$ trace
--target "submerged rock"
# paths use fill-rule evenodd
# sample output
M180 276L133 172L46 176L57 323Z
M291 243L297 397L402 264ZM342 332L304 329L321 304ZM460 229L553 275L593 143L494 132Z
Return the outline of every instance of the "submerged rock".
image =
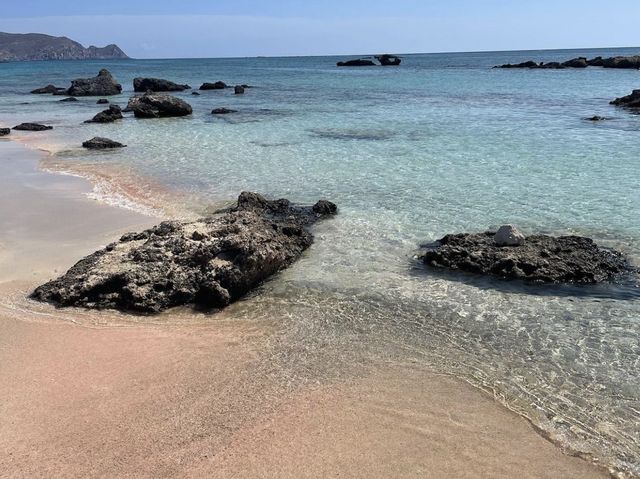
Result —
M169 95L163 94L146 94L142 96L131 98L128 105L132 110L136 118L149 118L172 117L178 117L192 114L192 107L185 101Z
M594 122L598 122L607 120L607 118L602 116L594 115L594 116L586 118L585 119L585 120Z
M72 81L71 87L67 90L67 94L71 96L106 96L117 95L122 92L122 86L118 83L115 80L109 71L103 68L96 77L84 79L77 79Z
M136 78L133 80L134 92L168 92L183 91L191 88L188 84L180 85L168 80L155 78Z
M99 137L95 137L82 143L82 147L89 149L102 149L121 148L127 146L123 144L107 138Z
M211 113L215 115L221 115L235 113L238 111L236 110L226 108L222 107L224 108L219 108L213 109Z
M108 104L110 100L102 98L104 99L101 99L97 100L96 104Z
M221 90L227 88L227 84L221 81L218 81L214 83L204 83L200 86L199 90Z
M632 94L622 97L618 98L610 102L610 104L627 108L635 109L640 108L640 89L633 90Z
M23 123L13 127L14 130L25 131L39 131L50 130L54 128L52 126L48 126L36 123Z
M5 136L10 134L10 128L0 128L0 136Z
M117 105L110 105L109 108L97 114L90 120L85 121L85 123L110 123L123 118L121 108Z
M79 100L75 97L66 97L68 98L64 98L58 101L62 102L78 102Z
M511 246L504 246L497 243L495 231L477 234L463 234L447 235L429 248L422 258L425 264L430 267L455 270L510 279L520 279L538 283L565 283L590 284L613 280L622 274L632 272L633 268L621 253L601 248L589 238L574 236L553 237L545 235L532 235L522 239L522 244Z
M60 92L66 92L67 89L59 87L55 87L57 86L50 84L44 87L35 89L30 92L30 93L35 94L54 94Z
M239 299L270 276L292 264L312 244L313 238L307 227L315 221L335 212L335 206L326 201L321 208L295 206L285 199L270 201L255 193L241 193L236 206L199 221L187 222L168 221L143 232L126 234L117 242L81 260L61 277L37 288L31 295L33 299L52 303L62 307L75 306L100 309L105 308L144 313L156 313L178 305L192 305L203 308L222 308Z
M353 59L355 60L342 61L337 63L338 68L339 67L357 67L372 66L376 66L376 63L371 60L365 59Z
M200 96L200 93L196 91L192 91L194 92L190 93L194 96Z

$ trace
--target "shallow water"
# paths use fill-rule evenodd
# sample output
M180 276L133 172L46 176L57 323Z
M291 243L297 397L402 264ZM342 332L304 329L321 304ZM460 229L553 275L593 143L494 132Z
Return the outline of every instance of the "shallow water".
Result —
M528 232L571 233L591 236L604 245L619 248L640 265L640 193L640 116L609 106L608 101L640 87L639 71L597 69L552 71L492 70L492 65L531 59L551 61L575 57L638 53L640 49L408 55L400 68L336 69L337 57L93 62L49 62L0 64L0 122L41 121L55 125L52 132L19 135L34 144L54 151L56 163L67 169L104 169L147 178L150 183L182 194L173 199L184 213L234 199L242 189L309 203L323 196L338 203L341 215L316 227L317 241L309 254L255 295L225 312L225 316L244 318L279 317L291 323L286 359L292 367L308 363L305 374L314 369L339 370L339 363L388 356L389 361L416 360L447 370L493 392L499 400L527 416L557 441L620 468L640 475L640 293L636 284L583 288L532 288L475 278L426 272L413 258L420 245L454 231L480 231L510 221ZM194 106L193 118L136 121L130 118L112 125L81 124L102 108L91 99L59 104L60 97L28 95L30 89L52 83L64 87L70 78L92 75L106 66L125 87L125 94L112 100L124 106L136 75L157 76L198 87L205 80L254 85L243 97L226 90L178 94ZM78 144L96 134L129 144L124 151L87 154ZM240 113L218 117L209 113L215 107L235 108ZM596 124L583 119L595 115L611 118Z

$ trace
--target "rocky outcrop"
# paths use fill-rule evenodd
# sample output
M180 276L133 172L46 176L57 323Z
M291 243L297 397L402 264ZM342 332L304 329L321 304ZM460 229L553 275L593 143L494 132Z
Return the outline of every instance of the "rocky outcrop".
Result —
M101 99L97 100L96 104L109 104L109 100L107 99Z
M3 136L9 135L10 133L10 128L0 128L0 137Z
M59 92L63 92L66 94L67 89L59 87L55 87L57 86L50 84L44 87L35 89L30 92L30 93L35 94L54 94Z
M183 85L177 84L169 80L153 78L136 78L133 80L134 92L174 92L187 90L192 88L190 86L185 84Z
M14 130L25 131L39 131L50 130L54 128L51 126L47 126L42 124L34 123L22 123L18 125L13 127Z
M199 90L221 90L227 88L227 84L221 81L218 81L214 83L204 83L200 86Z
M234 89L234 93L237 95L241 95L245 93L245 87L241 85L237 85Z
M110 105L109 108L97 114L90 120L85 121L85 123L110 123L123 118L122 111L120 107L116 105Z
M117 45L112 44L101 48L93 46L86 48L79 43L65 37L56 37L48 35L35 33L22 34L6 33L0 32L0 59L7 61L57 60L114 59L129 58Z
M318 220L336 212L335 205L325 201L310 207L294 206L287 200L270 201L254 193L241 193L236 206L195 222L166 222L143 232L126 234L120 240L81 260L61 277L37 288L31 295L33 299L49 302L61 307L76 306L99 309L113 309L142 313L156 313L179 305L192 305L199 308L223 308L240 298L272 275L292 264L312 244L313 238L307 227Z
M219 108L213 109L211 113L215 115L223 115L228 114L235 113L238 111L226 108L222 107L224 108Z
M448 235L429 247L422 258L427 267L461 271L478 274L494 276L506 279L519 279L537 283L565 283L588 284L614 280L621 275L635 271L621 253L601 248L588 238L573 236L554 237L545 235L533 235L518 239L512 246L498 244L495 231L477 234L458 234Z
M136 118L149 118L172 117L178 117L192 114L192 108L187 102L172 96L164 94L146 94L139 97L134 97L130 99L128 107L133 111Z
M371 60L367 59L353 59L355 60L342 61L337 63L338 68L339 67L359 67L372 66L376 66L376 63Z
M640 89L634 90L631 94L623 97L618 98L610 102L610 104L626 108L636 109L640 108Z
M73 80L71 86L66 93L71 96L106 96L117 95L122 92L122 86L118 83L115 80L109 71L103 68L96 77L90 78Z
M104 149L121 148L126 146L126 145L110 139L102 137L95 137L82 143L82 147L89 149Z
M580 57L569 60L562 63L557 62L539 63L532 61L515 64L506 64L497 66L493 68L516 68L539 69L553 69L576 68L586 68L590 66L609 68L636 69L640 69L640 56L621 56L604 59L600 56L590 60L585 57Z

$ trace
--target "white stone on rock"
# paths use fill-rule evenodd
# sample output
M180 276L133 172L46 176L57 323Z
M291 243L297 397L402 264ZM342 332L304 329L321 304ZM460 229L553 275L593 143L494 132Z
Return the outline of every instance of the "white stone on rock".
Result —
M504 225L499 228L498 232L494 235L494 242L499 246L519 246L525 243L525 235L517 228L513 225Z

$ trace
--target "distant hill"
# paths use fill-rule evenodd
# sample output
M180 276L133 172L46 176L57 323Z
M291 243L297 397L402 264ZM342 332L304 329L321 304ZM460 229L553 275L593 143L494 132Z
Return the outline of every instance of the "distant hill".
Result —
M48 35L34 33L24 34L0 33L0 61L60 60L103 59L124 59L128 57L117 45L113 44L100 48L93 46L86 48L79 43L65 37L56 37Z

